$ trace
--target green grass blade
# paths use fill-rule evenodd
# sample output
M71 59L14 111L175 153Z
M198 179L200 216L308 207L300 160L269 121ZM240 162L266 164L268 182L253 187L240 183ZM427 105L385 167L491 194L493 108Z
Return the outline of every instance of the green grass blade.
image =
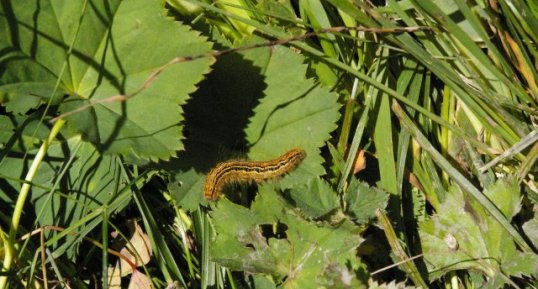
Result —
M464 176L445 159L420 131L409 118L399 105L395 102L393 106L393 110L400 120L402 125L412 134L416 141L420 144L422 148L428 152L439 167L445 172L465 191L469 193L507 230L517 243L524 251L528 252L532 251L522 237L495 205L485 196Z
M164 237L161 232L160 227L155 220L153 216L152 211L148 206L140 191L136 186L132 186L133 197L141 214L145 229L151 241L151 244L157 258L156 259L168 283L173 283L173 281L179 280L185 287L186 285L185 281L172 253L167 244ZM128 182L131 182L132 177L124 166L123 172Z
M378 209L376 213L379 223L384 232L391 247L393 251L398 257L400 261L409 260L409 257L401 245L391 224L391 222L388 218L382 211ZM423 288L428 288L427 284L422 277L416 266L413 261L403 262L402 265L403 269L408 273L410 277L417 286L421 286Z

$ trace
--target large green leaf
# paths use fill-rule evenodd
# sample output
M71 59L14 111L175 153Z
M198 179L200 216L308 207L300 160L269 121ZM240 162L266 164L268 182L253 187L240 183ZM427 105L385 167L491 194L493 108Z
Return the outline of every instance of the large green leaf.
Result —
M0 77L0 94L10 109L16 112L24 112L38 105L40 96L44 100L61 92L71 95L60 107L60 113L69 113L86 106L90 107L67 116L69 125L103 152L129 155L145 160L167 159L183 148L181 124L183 119L180 105L184 104L213 61L211 56L192 61L185 61L168 66L152 80L146 82L151 75L177 57L187 57L210 52L211 45L187 27L166 18L158 1L131 0L125 1L19 1L3 5L0 17L0 31L7 31L0 38L2 65L6 68ZM125 100L120 96L133 96Z
M441 205L438 213L420 225L420 233L424 255L432 277L437 278L450 271L464 269L473 269L478 270L491 279L494 284L507 282L507 275L521 276L526 275L535 275L538 270L538 257L532 253L524 253L517 250L515 245L507 232L480 206L473 200L467 199L460 190L453 188ZM516 182L512 178L500 179L484 192L499 208L506 217L510 219L519 211L520 201L520 193Z
M260 104L255 108L246 132L248 141L251 146L249 157L262 160L270 159L294 147L302 147L307 153L307 157L292 178L284 179L285 185L302 184L310 178L324 174L323 160L319 154L319 150L330 137L330 133L336 128L336 122L339 116L338 110L337 95L306 77L306 67L303 56L299 55L284 47L275 47L272 52L271 58L264 73L267 86L264 92L265 97L260 100Z
M204 176L217 162L231 158L244 158L246 147L246 142L244 129L255 105L265 86L262 73L269 60L269 48L260 48L226 55L219 57L212 70L205 80L200 83L200 88L193 95L192 99L184 106L185 112L185 133L188 137L184 140L186 149L164 166L166 170L174 174L171 178L175 181L169 185L173 197L180 205L189 210L197 208L199 203L204 202L202 191ZM215 35L216 42L223 42L226 48L239 47L248 43L239 43L232 45Z
M297 184L304 185L311 179L324 173L323 160L319 154L319 149L328 140L338 118L338 109L337 96L305 76L307 72L304 57L285 47L251 49L219 58L214 70L186 106L186 130L189 134L186 144L187 149L171 164L173 169L181 171L174 178L179 181L187 177L192 184L192 168L199 172L199 179L217 162L229 158L243 157L248 148L248 157L253 160L270 160L295 147L303 148L307 153L307 158L292 175L279 181L285 188ZM193 201L202 202L201 185L197 190L187 186L174 186L172 189L176 200L190 200L184 206L192 209L198 205ZM232 47L241 47L260 42L259 39L248 38ZM186 197L185 194L194 194L194 197Z
M220 201L212 213L213 221L217 235L212 248L212 255L214 260L234 270L243 270L255 273L271 274L279 281L282 288L317 288L323 286L327 288L339 288L344 285L354 287L360 283L353 272L350 272L346 264L358 264L354 250L363 241L356 231L356 227L346 221L334 226L326 224L316 224L303 219L280 197L276 193L272 186L261 186L260 194L252 205L250 210L244 207L232 203L226 199Z
M387 205L389 197L387 192L378 188L370 187L365 183L359 182L357 179L353 178L351 183L346 192L347 212L353 217L356 222L362 223L366 223L376 217L375 211L378 209L384 210Z

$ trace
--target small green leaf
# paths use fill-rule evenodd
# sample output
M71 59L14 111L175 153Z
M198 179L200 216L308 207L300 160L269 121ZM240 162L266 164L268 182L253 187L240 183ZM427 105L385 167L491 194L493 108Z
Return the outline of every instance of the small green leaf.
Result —
M313 218L317 218L327 214L339 206L338 196L328 183L319 178L314 178L304 185L293 187L290 192L291 197L299 208L308 216Z
M10 84L0 84L0 104L4 104L7 112L12 112L18 114L23 114L27 112L31 109L37 108L44 101L49 101L49 98L52 96L51 104L58 104L61 99L60 97L66 93L60 89L54 90L54 82L38 82L28 81L30 82L25 82ZM0 77L0 83L2 82Z
M520 277L527 276L538 277L538 255L531 252L517 252L507 257L506 262L502 264L503 273L513 276Z
M181 205L183 209L190 211L197 209L200 203L206 203L201 189L203 187L203 183L204 179L202 175L198 173L193 169L181 174L181 180L174 179L179 175L174 175L169 181L168 188L173 198L177 203Z
M360 223L366 223L375 217L375 212L378 208L383 210L386 206L388 201L388 193L380 189L374 187L370 187L366 184L355 179L352 179L352 182L346 192L347 211L354 219L356 221Z
M252 277L254 285L256 289L276 289L276 285L274 282L269 276L265 276L260 274L254 274Z
M488 275L493 276L495 272L486 258L484 261L473 261L476 257L481 259L489 255L479 228L473 219L474 215L466 210L462 192L453 188L441 205L440 209L438 214L433 216L428 220L420 224L420 235L426 263L430 265L429 270L431 278L435 279L440 277L445 273L453 270L464 269L477 269Z
M519 211L521 207L521 200L519 186L517 182L511 177L507 177L500 179L494 183L485 190L485 194L501 211L509 220L513 218Z
M536 214L535 214L533 219L530 220L525 223L524 223L522 227L529 240L531 240L531 241L535 247L538 247L538 215Z
M25 153L26 151L38 148L44 138L48 136L50 132L50 128L48 125L40 124L41 114L39 113L33 113L26 116L6 116L4 115L0 116L0 126L2 130L0 134L0 142L4 146L1 155L6 154L9 152Z

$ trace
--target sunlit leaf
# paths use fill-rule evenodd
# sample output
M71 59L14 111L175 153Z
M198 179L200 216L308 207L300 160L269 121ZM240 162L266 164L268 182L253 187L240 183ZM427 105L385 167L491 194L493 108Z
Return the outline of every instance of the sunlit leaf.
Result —
M528 275L535 275L538 270L538 264L535 254L519 252L513 241L499 223L492 219L486 211L473 200L465 196L460 190L453 188L441 206L439 212L428 220L420 224L420 234L425 257L432 277L437 278L450 271L464 269L474 269L489 277L502 283L506 282L507 278L501 278L500 275L505 274L516 276ZM487 189L485 194L510 218L518 212L520 204L518 185L511 177L499 180Z
M157 1L134 0L101 2L97 1L58 1L39 3L28 1L20 1L3 7L4 11L0 20L0 31L12 31L12 33L3 33L0 42L1 48L11 50L11 56L4 60L5 71L0 78L0 91L11 110L21 113L37 106L40 102L60 93L71 95L60 105L60 113L65 113L71 127L80 133L84 139L91 142L102 152L127 155L144 160L168 159L183 148L181 123L183 119L180 105L184 104L213 61L210 57L164 66L175 58L199 55L208 52L212 46L187 27L166 18L163 10ZM162 67L162 73L150 76ZM56 97L52 104L59 104Z
M186 130L190 133L186 143L189 150L172 162L173 169L183 171L174 178L180 181L184 178L188 179L192 176L192 172L182 176L193 167L196 171L206 172L218 161L228 158L245 158L246 151L234 152L237 148L248 147L248 159L260 161L273 159L293 148L303 148L307 153L307 157L299 167L289 176L278 181L281 186L304 185L309 180L324 173L322 166L323 160L319 154L319 150L330 137L330 132L335 129L339 106L335 94L306 77L306 67L304 57L285 47L276 47L271 50L267 48L255 49L220 58L208 79L185 108L187 117ZM191 200L185 205L190 208L194 207L193 201L202 195L201 186L197 189L188 187L174 189L177 199ZM236 45L245 45L261 41L250 38ZM185 197L186 194L194 194L194 197ZM246 83L242 86L237 86L238 82Z
M265 71L265 82L267 86L264 91L264 96L254 110L254 114L251 118L246 133L251 149L248 156L254 159L269 159L292 148L299 147L304 149L307 153L307 157L292 176L282 181L285 185L300 184L306 180L324 173L322 165L323 160L319 154L319 149L330 137L329 133L336 128L335 122L338 118L339 105L335 94L306 77L306 67L303 63L303 57L284 47L275 47Z

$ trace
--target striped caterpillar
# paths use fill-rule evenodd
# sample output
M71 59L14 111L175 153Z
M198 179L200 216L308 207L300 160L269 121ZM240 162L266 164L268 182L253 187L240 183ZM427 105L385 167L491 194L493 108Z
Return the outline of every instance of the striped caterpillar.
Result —
M204 186L204 195L206 199L213 200L217 199L222 193L224 187L232 183L245 182L254 182L259 183L268 180L280 177L294 170L306 156L306 151L296 148L287 152L281 156L273 160L267 161L251 161L231 160L217 164L208 174Z

